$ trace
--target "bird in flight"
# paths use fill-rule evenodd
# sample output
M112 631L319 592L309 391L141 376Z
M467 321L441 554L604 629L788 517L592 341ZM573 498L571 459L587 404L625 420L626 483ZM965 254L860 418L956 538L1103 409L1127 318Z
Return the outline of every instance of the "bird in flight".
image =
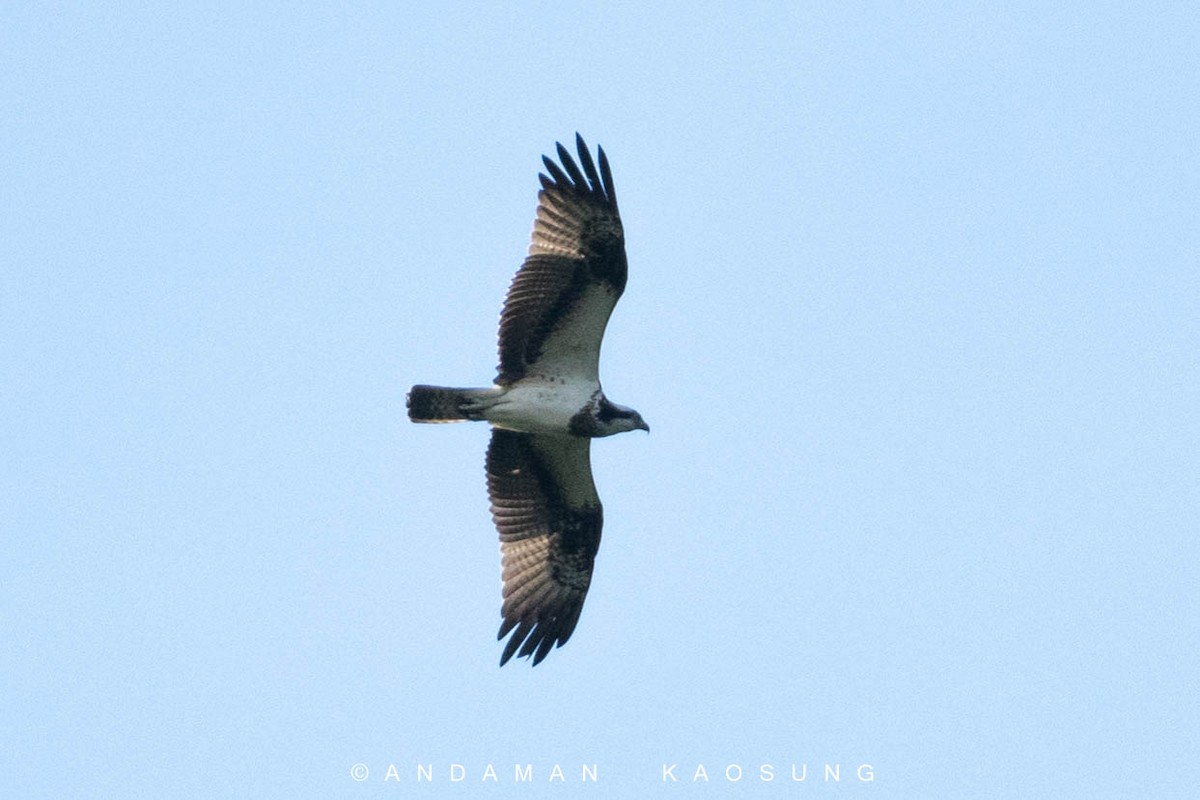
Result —
M562 143L557 144L558 163L546 156L529 254L510 285L500 317L498 374L490 388L455 388L414 385L406 398L409 418L422 424L486 419L493 427L485 464L492 515L500 536L503 586L502 620L497 639L510 635L500 659L501 667L515 655L540 663L554 646L562 646L575 630L588 589L601 536L603 513L589 464L591 439L628 431L650 429L637 411L608 401L598 375L599 354L607 322L626 285L627 267L623 233L609 163L602 148L598 148L598 168L581 136L576 135L577 163Z

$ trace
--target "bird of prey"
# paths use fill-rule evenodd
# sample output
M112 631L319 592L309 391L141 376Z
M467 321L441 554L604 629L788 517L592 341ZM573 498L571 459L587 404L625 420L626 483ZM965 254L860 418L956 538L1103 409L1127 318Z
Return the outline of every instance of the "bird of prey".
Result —
M553 647L563 645L575 630L590 583L604 516L589 464L591 439L649 427L637 411L608 401L601 387L597 365L607 322L626 285L627 267L623 233L609 163L602 148L598 148L598 168L581 136L576 135L577 163L562 143L557 144L558 163L546 156L529 253L510 285L500 317L498 375L489 388L455 388L414 385L406 398L411 421L431 423L486 419L493 427L485 464L492 514L501 542L503 598L499 640L512 633L501 654L501 667L516 654L539 664Z

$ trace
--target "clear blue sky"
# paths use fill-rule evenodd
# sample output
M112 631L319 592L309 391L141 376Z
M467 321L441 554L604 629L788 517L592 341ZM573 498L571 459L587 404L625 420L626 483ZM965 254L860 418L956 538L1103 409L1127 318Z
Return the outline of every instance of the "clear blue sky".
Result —
M1182 797L1196 794L1200 501L1199 13L1192 4L601 4L296 6L288 4L34 6L17 2L0 14L0 794L13 797L472 797L493 764L492 797ZM654 431L597 442L592 457L607 519L595 580L574 639L539 666L498 666L499 557L482 478L486 426L410 426L403 397L411 383L481 384L495 374L495 324L504 292L528 245L541 155L579 132L610 154L627 235L631 278L607 336L601 369L609 397L641 410ZM822 782L823 764L841 764L841 782ZM599 784L580 784L581 764L596 767ZM532 784L515 782L515 765L532 765ZM417 764L433 765L434 782L417 783Z

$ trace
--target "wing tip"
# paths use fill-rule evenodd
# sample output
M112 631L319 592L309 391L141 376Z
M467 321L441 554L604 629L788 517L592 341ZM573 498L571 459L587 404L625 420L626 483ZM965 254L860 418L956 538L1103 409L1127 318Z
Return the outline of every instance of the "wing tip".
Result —
M561 647L570 639L578 619L577 612L567 625L559 624L552 618L548 620L521 620L514 617L504 618L496 638L502 641L507 633L512 632L501 654L499 666L504 667L513 657L530 659L530 666L538 666L554 648Z
M564 144L559 141L555 143L555 150L559 162L544 154L542 159L548 173L539 173L539 178L544 191L571 191L597 196L615 209L616 203L611 170L607 156L602 146L597 145L597 159L593 159L589 147L579 131L574 134L578 163Z

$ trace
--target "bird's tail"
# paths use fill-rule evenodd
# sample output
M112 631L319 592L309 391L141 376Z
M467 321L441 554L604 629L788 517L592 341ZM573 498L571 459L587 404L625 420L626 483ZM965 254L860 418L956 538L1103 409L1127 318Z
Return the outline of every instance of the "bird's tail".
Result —
M483 388L455 388L424 385L415 385L407 395L407 407L410 420L419 423L440 423L483 419L482 413L501 392L497 387Z

